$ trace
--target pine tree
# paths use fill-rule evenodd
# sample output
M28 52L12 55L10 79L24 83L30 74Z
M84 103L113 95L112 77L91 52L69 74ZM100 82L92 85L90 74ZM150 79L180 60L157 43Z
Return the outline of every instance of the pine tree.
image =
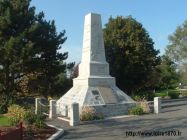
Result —
M20 82L24 76L34 74L35 78L30 81L30 86L35 81L34 91L44 95L53 94L51 93L54 81L58 80L58 75L64 72L66 68L66 63L63 61L68 58L68 53L59 53L58 50L61 49L61 45L66 41L65 30L57 34L55 23L54 21L49 21L45 20L43 11L37 14L35 12L35 7L30 7L30 0L0 0L0 93L1 97L6 98L5 103L6 105L20 90Z

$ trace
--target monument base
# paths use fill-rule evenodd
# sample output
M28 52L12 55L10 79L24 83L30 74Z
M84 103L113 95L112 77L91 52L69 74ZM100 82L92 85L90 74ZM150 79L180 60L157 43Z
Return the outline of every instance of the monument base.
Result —
M79 85L72 87L68 92L57 101L57 114L65 116L69 116L69 109L67 112L65 108L70 108L71 104L75 102L80 104L79 105L80 115L83 106L88 106L92 107L97 111L95 112L101 113L106 117L120 115L127 115L128 113L128 109L135 105L136 103L127 95L117 87L115 86L82 86Z
M102 105L90 106L96 110L96 112L101 113L102 113L104 117L110 117L115 116L128 115L128 110L136 105L134 104L136 103L123 103L119 104L110 104Z

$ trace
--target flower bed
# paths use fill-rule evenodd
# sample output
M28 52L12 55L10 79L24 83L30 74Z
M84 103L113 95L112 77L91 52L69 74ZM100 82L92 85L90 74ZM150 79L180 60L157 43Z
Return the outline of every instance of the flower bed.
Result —
M47 126L46 128L38 129L33 129L29 130L25 128L23 128L23 140L45 140L55 133L56 133L57 130L55 128L49 127ZM6 134L11 132L15 130L17 128L14 126L8 126L4 127L2 126L0 127L1 133L1 135L6 135Z

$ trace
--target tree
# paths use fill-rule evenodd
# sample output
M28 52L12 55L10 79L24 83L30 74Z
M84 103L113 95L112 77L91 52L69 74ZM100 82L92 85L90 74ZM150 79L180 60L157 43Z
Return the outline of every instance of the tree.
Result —
M154 49L154 44L147 31L143 28L142 24L138 22L130 16L126 17L119 16L115 18L110 17L108 22L105 26L104 31L104 39L106 54L106 58L110 65L110 74L116 77L116 81L119 88L128 93L132 93L136 91L141 90L145 88L147 83L149 83L148 79L152 72L154 67L158 65L160 60L158 56L159 51Z
M79 74L79 64L81 63L79 63L74 66L76 67L74 67L72 72L71 75L72 78L77 78Z
M182 26L178 26L175 32L171 35L170 35L168 39L169 39L169 44L166 49L166 55L170 58L175 62L180 63L182 63L187 60L187 19Z
M178 26L173 34L169 36L169 45L167 45L166 51L166 55L173 61L177 64L179 70L181 75L181 82L187 84L186 71L187 57L187 19L183 24L182 26Z
M180 71L180 73L181 77L180 75L181 79L180 78L182 85L185 85L186 87L187 83L187 63L185 63L181 66Z
M54 85L54 81L58 80L58 75L63 72L65 72L66 67L66 63L63 61L68 58L68 53L59 53L58 51L66 40L65 31L57 33L55 23L54 21L48 21L44 19L44 13L35 14L35 7L30 7L30 0L0 0L0 93L1 97L6 97L5 104L20 91L19 83L24 76L33 75L35 76L30 80L35 80L37 87L36 85L34 90L44 95L52 94L53 89Z
M164 56L166 55L162 56L162 60L160 65L157 66L157 68L160 74L160 81L158 83L158 88L163 89L175 88L177 87L179 83L179 79L180 75L179 74L176 70L176 64L166 56Z

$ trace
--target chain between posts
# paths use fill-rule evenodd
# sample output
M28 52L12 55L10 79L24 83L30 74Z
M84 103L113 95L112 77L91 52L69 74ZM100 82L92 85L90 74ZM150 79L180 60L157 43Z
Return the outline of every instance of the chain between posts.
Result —
M40 109L40 113L44 114L45 115L49 115L49 113L46 113L50 111L48 110L45 112L45 108L46 109L49 109L50 105L46 105L41 102L41 101L37 102L41 105ZM42 106L44 109L44 111L42 111Z
M72 107L67 105L63 105L64 109L62 111L70 110L71 108ZM56 107L61 107L61 105L56 105ZM65 107L67 106L67 108Z
M39 103L39 104L44 107L49 107L51 105L46 105L42 103L41 102L40 100Z

